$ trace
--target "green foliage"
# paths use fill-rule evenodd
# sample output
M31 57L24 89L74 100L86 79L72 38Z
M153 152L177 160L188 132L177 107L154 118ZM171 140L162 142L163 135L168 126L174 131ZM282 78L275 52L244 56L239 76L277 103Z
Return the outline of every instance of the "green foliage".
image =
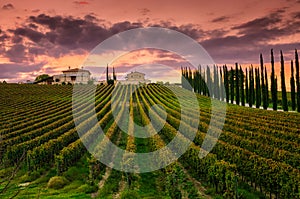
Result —
M283 109L284 111L288 111L287 97L286 90L285 79L284 66L284 62L283 55L282 51L280 51L281 57L281 70L280 75L281 73L281 82L282 98L282 103Z
M123 199L138 199L140 198L137 192L138 191L127 189L124 191L123 191L120 198Z
M297 112L300 112L300 72L299 59L297 49L295 49L295 64L296 74L296 78L297 94L296 100L297 102Z
M48 77L49 79L49 75L47 74L43 74L41 75L40 75L35 78L35 82L47 79Z
M113 85L114 84L114 80L112 79L110 79L106 82L110 85Z
M261 104L261 92L260 77L260 73L259 68L256 68L255 71L255 93L256 101L255 99L256 103L256 108L259 108Z
M291 76L290 80L291 92L291 104L292 110L296 110L296 93L295 84L294 71L293 62L291 59Z
M69 183L67 179L65 177L59 176L55 176L51 178L50 179L47 185L48 188L56 189L60 189L62 188Z
M98 187L99 186L95 185L84 184L80 186L77 190L77 191L81 193L85 193L88 194L97 192L98 188Z
M94 79L90 79L87 83L89 85L93 85L95 81Z
M275 77L274 60L273 49L271 49L271 65L272 69L271 76L271 90L272 96L273 110L277 110L277 99L278 101L277 94L277 77Z
M235 63L235 89L236 97L235 95L236 99L236 104L239 105L240 103L240 93L239 89L240 91L240 85L239 87L240 83L240 72L238 68L238 63Z
M157 190L161 190L157 197L167 193L175 198L187 195L191 198L199 198L195 184L189 178L185 171L189 172L198 181L205 181L209 186L213 186L213 193L221 194L223 198L233 198L240 187L240 180L254 184L264 192L276 195L280 198L297 198L299 191L299 145L300 139L298 135L299 125L299 115L295 113L281 113L247 108L228 105L226 120L222 134L212 151L204 158L199 158L198 154L202 151L201 147L211 120L210 98L197 95L201 109L201 118L196 136L187 152L174 165L159 171L159 177L150 174L146 179L142 174L129 176L130 184L137 183L130 190L135 190L141 196L141 189L136 189L142 181L153 180L150 187L156 190L148 191L153 193ZM0 85L3 94L0 98L0 103L4 105L5 112L1 115L2 119L0 132L4 144L0 147L5 150L4 162L11 160L11 165L16 164L20 155L25 150L27 154L28 169L24 164L24 170L29 169L35 178L45 173L33 171L42 167L44 171L51 171L36 181L46 181L57 173L67 180L71 182L60 191L47 189L47 193L64 194L73 187L87 193L96 191L98 181L105 170L105 166L95 160L90 160L83 165L78 165L86 153L74 128L70 96L73 88L67 86L47 87L32 85L9 85ZM115 143L120 135L120 147L132 152L153 151L161 148L178 134L178 126L193 131L190 125L199 122L195 118L200 116L192 108L182 114L178 99L167 87L156 85L141 87L135 92L129 103L131 116L142 125L149 124L149 108L155 104L159 105L157 109L153 114L153 122L161 122L163 110L168 113L166 122L161 131L153 138L141 141L143 139L127 138L126 133L121 133L115 121L124 113L124 104L120 104L118 115L115 119L110 112L111 108L110 99L113 86L99 86L95 96L95 108L100 126L102 126L107 137ZM100 197L108 198L120 190L120 179L128 183L123 172L112 170L111 174L100 191ZM82 126L88 124L91 113L86 113L84 103L79 106ZM121 86L118 100L126 95L130 87ZM97 149L100 158L107 143L103 142ZM86 139L94 136L96 132L92 130L86 133ZM123 156L124 160L128 160L128 165L132 165L132 156ZM159 156L156 161L161 162L167 161L166 156ZM29 93L30 99L24 99L20 97L22 93ZM190 123L181 123L183 117L188 118ZM187 91L179 89L179 95L184 96ZM221 118L216 116L216 125L220 124ZM249 190L251 196L255 198L256 194ZM184 103L189 104L189 99L184 99ZM239 192L241 197L248 194ZM16 96L8 101L9 96ZM84 176L80 170L84 169ZM234 181L238 175L238 182ZM28 189L34 188L35 184ZM83 180L85 185L81 186ZM146 146L150 149L142 148ZM147 189L143 186L143 191ZM179 143L176 147L180 147ZM48 194L44 192L40 194Z

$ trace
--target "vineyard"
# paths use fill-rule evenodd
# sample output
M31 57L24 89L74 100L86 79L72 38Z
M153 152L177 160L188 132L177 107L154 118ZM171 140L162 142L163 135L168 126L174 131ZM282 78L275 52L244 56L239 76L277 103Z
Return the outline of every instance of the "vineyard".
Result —
M71 198L230 198L300 198L300 114L291 112L278 112L227 104L226 117L222 133L212 150L204 159L198 156L209 127L211 119L211 100L216 100L205 96L197 95L201 116L193 108L181 113L181 105L177 98L179 94L186 104L191 104L187 90L179 88L176 96L169 87L160 85L135 86L131 85L114 87L114 85L98 85L95 94L95 110L87 106L84 101L72 107L72 100L73 86L65 85L30 85L0 84L0 137L0 177L0 198L7 198ZM116 170L106 166L92 156L87 150L83 142L95 139L97 128L92 128L79 138L76 128L85 128L89 123L94 110L97 119L107 138L121 149L135 153L148 153L162 148L172 141L177 134L180 125L189 131L196 130L196 135L188 149L178 160L162 169L146 173L129 173ZM152 122L165 124L159 132L148 138L138 138L134 136L136 128L130 120L122 120L126 114L125 107L128 107L130 116L136 125L145 126ZM124 163L123 167L132 164L132 158L107 149L108 141L104 139L94 149L97 157L108 156L112 161L117 159ZM118 114L113 116L111 100L114 89L117 89ZM164 155L155 158L158 163L169 162ZM150 118L149 109L155 104L159 105ZM128 129L126 133L119 127L118 123L125 123ZM217 111L217 123L222 123L222 116ZM191 124L197 122L200 116L200 121L197 130ZM155 128L149 124L149 133L154 132ZM136 170L146 167L142 161ZM186 138L182 135L179 143L184 143ZM129 103L124 102L124 98L130 98ZM225 103L217 99L215 103ZM78 119L75 126L74 117ZM164 110L168 114L164 118ZM80 97L85 98L85 92ZM75 116L72 108L76 109Z

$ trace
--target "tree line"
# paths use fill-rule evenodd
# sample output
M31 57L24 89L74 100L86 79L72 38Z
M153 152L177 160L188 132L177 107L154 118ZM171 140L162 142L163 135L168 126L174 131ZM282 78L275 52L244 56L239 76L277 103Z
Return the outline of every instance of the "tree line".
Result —
M182 87L186 89L191 90L202 95L208 96L229 103L245 106L246 102L251 107L255 106L257 108L263 107L264 109L268 108L271 102L273 110L277 110L279 103L284 111L288 111L288 107L290 106L292 110L300 112L300 87L299 64L299 59L297 49L295 49L295 59L291 61L290 65L291 69L290 83L290 101L288 100L287 95L285 73L285 65L283 53L284 52L280 51L280 68L281 90L281 96L282 94L281 102L278 98L278 79L275 73L275 66L273 49L271 49L271 65L270 84L268 78L267 67L264 63L263 55L260 53L260 67L249 66L243 71L240 64L235 63L235 67L228 67L224 65L221 67L215 65L212 67L207 66L207 67L198 66L198 69L192 70L187 67L181 67L182 76L181 77Z

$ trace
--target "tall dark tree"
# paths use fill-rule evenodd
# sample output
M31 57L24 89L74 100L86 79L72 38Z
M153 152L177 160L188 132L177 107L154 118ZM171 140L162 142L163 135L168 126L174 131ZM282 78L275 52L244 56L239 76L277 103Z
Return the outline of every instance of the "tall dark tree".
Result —
M108 84L109 81L109 72L108 65L107 63L106 72L106 80Z
M239 74L238 63L235 63L235 77L236 75L235 79L236 95L236 104L239 105L240 103L240 95L239 86L240 88L239 83L240 80L239 79Z
M267 70L265 66L265 86L266 90L265 90L266 92L266 96L267 106L269 106L269 86L268 79Z
M231 67L230 74L230 90L231 102L233 105L234 99L234 71Z
M117 80L115 70L113 66L113 80L116 81Z
M274 64L274 60L273 49L271 49L271 65L272 69L271 74L271 88L272 98L273 110L277 110L277 99L278 101L277 94L277 77L275 80L275 73Z
M207 94L209 96L213 96L213 92L212 94L213 89L212 86L213 88L211 74L209 66L207 66L206 74L207 82L208 91Z
M191 70L189 66L188 71L188 79L187 77L189 85L188 88L191 90L193 90L194 87L193 82L193 75Z
M253 105L254 105L256 101L255 85L255 78L253 66L252 67L252 96L251 94Z
M291 76L290 81L291 91L291 95L292 109L293 111L296 110L296 100L295 85L294 70L293 64L293 60L291 60Z
M256 91L255 89L256 97L256 108L259 108L261 104L261 96L260 81L260 75L259 68L258 68L256 69L255 70L255 85Z
M224 76L222 72L222 67L219 68L220 83L220 100L223 101L224 101L225 95L224 80Z
M297 49L295 49L295 60L296 74L296 78L297 94L297 111L300 112L300 76L299 72L300 74L299 67L299 60L298 56Z
M188 89L190 90L192 85L191 82L192 78L191 80L191 76L190 72L187 67L183 67L185 68L182 68L182 79L181 77L182 84L182 88Z
M251 106L253 105L255 101L254 98L255 100L254 85L254 79L253 68L251 64L251 68L249 70L249 97L248 95L249 101L249 107L253 107Z
M240 89L241 102L242 106L245 106L245 100L244 85L244 74L242 69L240 65L239 74L240 83L239 81Z
M230 97L229 92L229 77L228 70L226 65L224 65L223 69L224 73L223 71L224 75L224 84L226 96L226 102L229 103L229 95Z
M264 69L263 58L262 54L260 54L260 65L261 69L260 67L261 73L261 91L263 106L264 109L267 109L268 106L266 93L264 73Z
M216 66L214 66L214 90L213 88L214 92L214 98L219 99L220 97L220 93L219 84L220 86L219 82L218 67Z
M246 103L249 103L249 90L248 75L248 69L246 68L245 82L245 86L246 98Z
M207 85L206 76L205 69L203 72L202 84L203 88L202 86L203 91L203 95L207 96L208 94L208 89Z
M199 65L198 68L198 93L201 94L202 92L201 77L202 79L201 74L201 65Z
M286 90L285 79L284 66L284 62L283 55L282 51L280 51L281 65L281 82L282 98L282 106L284 111L288 111L287 95Z

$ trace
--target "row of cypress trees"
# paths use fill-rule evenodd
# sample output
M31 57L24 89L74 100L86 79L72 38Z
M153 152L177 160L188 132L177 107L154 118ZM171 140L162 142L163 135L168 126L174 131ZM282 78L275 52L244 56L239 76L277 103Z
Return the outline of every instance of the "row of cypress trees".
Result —
M113 73L112 77L113 75L112 79L109 74L109 67L107 64L106 71L106 80L107 84L114 84L117 79L117 78L114 67L113 68Z
M208 65L206 69L199 66L197 70L192 70L186 67L181 67L182 77L182 87L193 91L203 95L210 96L219 100L238 104L244 106L247 102L251 108L254 104L257 109L261 106L265 109L269 108L269 103L272 103L273 110L277 110L278 106L278 82L277 77L275 74L274 58L273 49L271 49L271 73L270 77L271 83L271 99L269 95L269 81L266 67L264 64L263 55L260 53L260 66L255 69L252 65L244 70L236 63L234 68L230 67L230 71L226 65L219 67L214 65L211 69ZM299 65L299 60L297 50L295 50L295 61L291 60L291 75L290 79L291 103L291 109L300 112L300 88ZM283 111L288 111L288 103L285 79L285 67L283 54L280 50L280 71L282 100L281 102Z

